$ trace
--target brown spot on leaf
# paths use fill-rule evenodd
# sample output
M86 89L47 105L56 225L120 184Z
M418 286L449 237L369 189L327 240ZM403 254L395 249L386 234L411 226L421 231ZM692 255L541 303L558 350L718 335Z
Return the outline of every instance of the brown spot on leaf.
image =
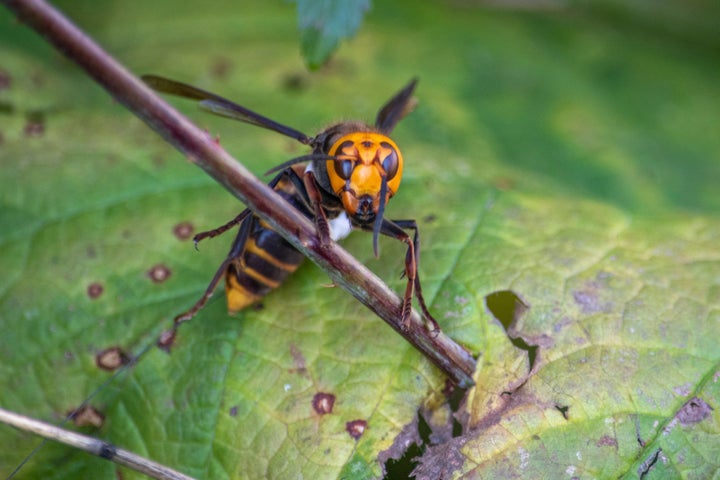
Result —
M0 90L2 90L9 89L12 83L12 79L10 75L7 71L3 70L0 70Z
M45 130L44 120L40 116L36 119L28 118L28 119L24 127L24 132L25 136L30 137L38 137L42 136Z
M227 76L232 69L233 64L227 57L222 57L215 60L212 65L210 69L211 75L216 78L221 79Z
M76 410L70 412L68 416L72 419L73 423L78 427L92 426L99 429L104 423L105 415L93 407L85 405Z
M117 369L129 363L129 356L119 347L115 346L106 349L98 353L95 358L97 367L105 370L112 371Z
M573 292L573 297L576 303L580 306L583 313L588 314L596 313L602 311L602 307L598 299L596 291L591 290L579 290Z
M686 402L676 415L677 420L679 421L681 425L686 426L698 423L710 416L713 409L712 407L699 397L694 397Z
M612 448L617 448L618 444L617 439L608 435L604 435L596 442L596 446L600 447L605 446L614 447Z
M353 439L358 440L362 436L364 432L367 427L367 421L360 419L356 420L350 421L346 423L346 430Z
M336 396L330 393L326 393L320 392L315 394L312 401L312 405L315 412L320 415L323 415L332 413Z
M284 76L282 82L283 88L290 91L294 91L298 92L306 89L309 83L306 76L300 73L291 73Z
M173 232L176 237L177 238L182 241L189 239L193 235L194 227L192 223L188 221L184 221L177 224L173 227Z
M149 269L147 273L148 277L155 283L162 283L170 277L171 273L170 269L164 265L158 264Z
M687 396L692 392L693 388L693 383L691 382L687 382L683 384L675 387L674 386L673 391L674 393L680 396Z
M292 357L295 368L290 371L296 373L302 374L306 373L306 360L304 356L298 347L294 343L290 345L290 353Z
M493 181L494 186L499 190L504 191L508 191L513 189L515 185L515 180L509 177L504 177L496 177Z
M104 288L101 283L95 282L94 282L87 286L87 294L91 299L95 299L99 297L103 292Z
M170 349L174 344L176 338L177 330L176 328L172 328L162 332L157 342L157 346L161 349L165 351L166 353L170 353Z
M612 276L606 272L599 272L594 279L586 282L578 289L572 292L573 298L575 302L581 309L582 313L586 314L607 313L612 311L613 307L613 303L607 299L610 292L608 282L612 280Z

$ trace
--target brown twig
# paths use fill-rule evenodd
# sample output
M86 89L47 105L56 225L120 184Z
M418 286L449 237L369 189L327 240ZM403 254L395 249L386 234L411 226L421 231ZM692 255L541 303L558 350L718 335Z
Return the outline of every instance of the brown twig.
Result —
M37 31L69 58L79 65L117 100L149 125L170 143L248 206L260 217L265 220L285 238L326 272L336 284L345 289L384 320L459 385L464 387L471 386L475 362L471 355L442 333L429 333L417 312L412 313L410 328L404 329L400 321L402 301L381 280L338 245L321 246L312 223L235 160L206 133L199 129L160 98L136 77L131 74L58 11L42 0L0 0L23 22Z
M169 480L193 480L193 478L160 464L126 450L116 447L109 443L52 425L0 408L0 422L27 432L31 432L47 439L68 445L127 467L156 479Z

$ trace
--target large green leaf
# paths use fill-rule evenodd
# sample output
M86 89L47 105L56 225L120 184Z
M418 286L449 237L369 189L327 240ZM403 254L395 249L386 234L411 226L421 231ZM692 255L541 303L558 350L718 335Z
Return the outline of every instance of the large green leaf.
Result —
M679 475L688 478L717 476L720 395L718 391L720 312L719 150L718 37L707 21L719 12L710 2L698 13L677 2L647 18L641 8L583 1L573 10L511 11L404 1L376 5L359 35L320 73L308 75L298 54L295 9L289 4L120 3L62 2L69 15L136 73L156 73L199 85L311 134L341 117L372 119L378 106L411 77L419 75L419 108L398 126L395 137L407 160L402 187L387 209L392 218L418 218L422 234L424 291L445 331L479 356L478 385L454 412L443 404L447 390L441 374L391 330L341 290L326 288L328 278L308 262L258 309L228 318L221 293L196 319L184 325L170 354L154 348L117 379L95 365L97 353L115 345L136 354L200 295L229 247L233 234L201 243L199 252L175 233L177 225L191 224L195 231L214 227L233 217L243 206L154 135L34 34L0 11L0 333L0 406L56 423L94 391L91 404L105 415L103 427L83 430L200 478L371 478L383 475L378 458L400 457L412 441L421 442L418 474L433 478L441 471L471 477L598 477ZM207 116L182 107L258 174L304 150L271 132ZM115 465L48 444L20 471L20 478L103 478L115 475ZM344 245L400 291L403 245L382 241L381 261L373 260L369 236L358 232ZM39 442L36 438L0 427L0 472L9 472ZM323 393L334 396L333 412L321 415L312 404ZM348 421L368 424L358 440L348 433ZM164 269L171 275L157 283L150 273Z

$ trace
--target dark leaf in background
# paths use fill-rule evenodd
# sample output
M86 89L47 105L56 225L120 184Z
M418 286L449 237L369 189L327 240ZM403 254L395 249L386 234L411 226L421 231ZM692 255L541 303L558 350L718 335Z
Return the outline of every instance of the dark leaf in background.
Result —
M328 59L339 43L344 39L353 37L359 28L367 11L371 4L370 0L295 0L297 4L298 24L301 34L301 51L310 68L315 69L323 65Z

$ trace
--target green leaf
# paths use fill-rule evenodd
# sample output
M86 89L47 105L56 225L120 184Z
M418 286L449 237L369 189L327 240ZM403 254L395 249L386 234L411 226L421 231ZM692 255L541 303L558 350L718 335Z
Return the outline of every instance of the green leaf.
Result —
M535 478L557 478L567 474L589 479L635 475L640 467L661 452L661 463L671 464L672 477L694 476L707 479L718 468L717 457L703 443L717 444L720 427L712 409L719 399L716 385L720 370L716 341L720 316L718 246L720 223L715 220L666 216L662 222L632 221L618 212L587 203L570 206L531 198L499 201L495 208L510 230L539 221L545 229L529 232L511 248L533 253L533 265L523 269L508 285L524 302L507 334L500 324L490 325L490 344L483 356L468 410L470 417L459 450L467 459L462 471L482 477L496 478L510 474ZM699 406L692 413L686 405L694 400ZM507 246L497 245L496 254L502 255ZM520 345L506 337L523 339Z
M450 393L441 374L378 319L339 289L327 288L328 278L308 262L263 301L263 308L228 317L220 290L196 319L184 325L170 354L154 348L118 377L96 366L96 355L113 345L137 354L200 296L232 243L232 233L201 243L198 253L176 228L191 225L195 232L221 225L243 209L237 201L176 153L40 39L0 9L0 395L2 407L56 423L92 393L91 405L106 416L102 426L78 429L201 478L377 478L383 475L379 458L400 458L411 443L419 443L418 478L436 478L438 472L475 478L713 477L718 471L720 328L720 198L717 194L720 159L717 35L705 26L718 7L709 1L696 11L677 1L668 5L676 10L650 25L637 2L598 17L600 2L579 3L574 9L507 10L406 2L378 4L357 39L337 52L337 68L310 76L298 57L294 9L286 4L122 3L61 3L72 19L138 74L153 73L195 84L310 134L341 118L373 119L378 107L410 78L419 75L418 106L393 132L406 160L402 186L387 208L390 218L417 218L422 242L421 274L425 295L445 331L478 356L477 387L461 402ZM291 141L264 130L204 114L188 102L172 100L257 173L305 151ZM21 470L18 478L113 478L120 466L48 443ZM381 260L373 259L370 235L357 232L344 242L347 248L400 292L404 247L397 242L381 241ZM0 425L0 471L9 473L40 441ZM333 413L321 415L312 406L318 393L334 396ZM364 421L367 427L356 440L347 429ZM170 276L156 283L151 273L165 267ZM124 479L139 477L121 468Z
M310 68L317 69L326 62L341 40L354 36L358 29L366 12L370 7L370 0L352 0L348 1L332 0L295 0L297 4L298 24L301 34L301 45L303 55Z

